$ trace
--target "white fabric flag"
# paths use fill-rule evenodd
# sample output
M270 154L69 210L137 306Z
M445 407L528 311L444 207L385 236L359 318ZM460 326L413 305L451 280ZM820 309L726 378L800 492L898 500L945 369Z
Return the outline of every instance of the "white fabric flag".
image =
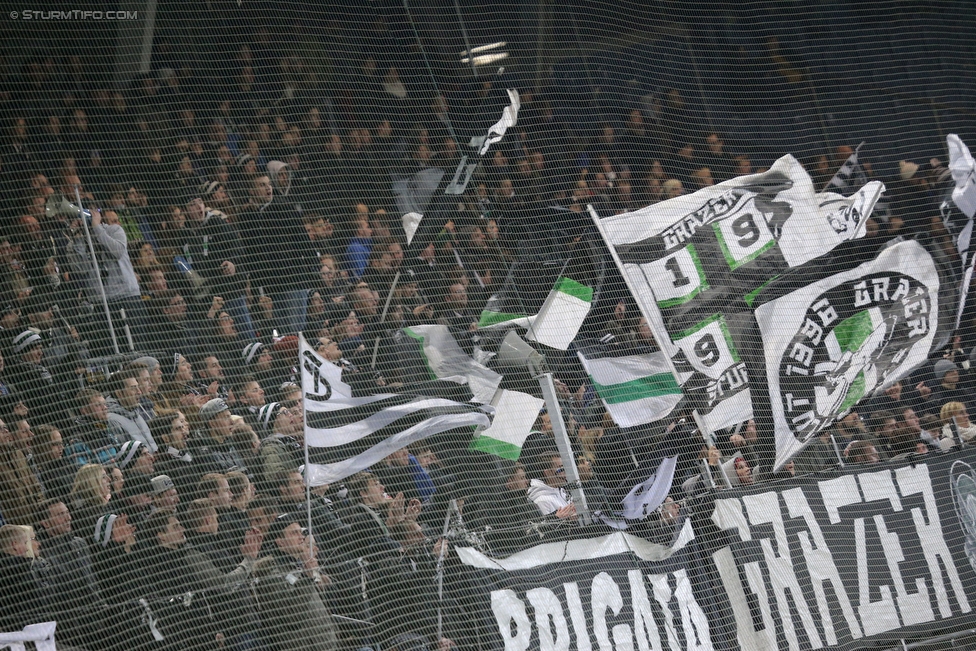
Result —
M305 442L312 462L306 472L306 480L313 486L333 483L380 462L391 453L426 437L460 427L486 427L491 424L490 408L446 398L409 394L380 394L353 398L350 386L342 381L340 368L320 357L301 336L300 341L300 355L305 423Z
M514 89L508 89L507 92L511 104L503 109L502 117L493 125L489 128L487 136L479 151L479 155L483 155L487 152L491 145L500 141L506 133L507 129L515 125L520 107L520 100L518 91Z
M559 277L537 314L527 315L495 311L486 307L479 319L479 327L486 329L503 329L515 326L526 328L525 338L560 350L567 350L570 344L576 336L590 310L593 294L593 289L566 277ZM516 309L518 307L502 305L499 309Z
M590 378L596 393L617 425L626 428L657 421L667 416L682 399L683 393L672 371L665 353L659 351L645 354L599 357L588 351L576 353Z
M858 400L894 383L926 360L934 342L938 320L940 279L934 260L920 243L907 240L885 249L874 259L855 268L817 281L756 308L755 314L764 342L765 363L775 429L776 449L776 471L817 435L847 413Z
M957 134L949 134L946 138L950 156L949 168L955 183L955 187L952 194L953 201L956 205L967 217L972 218L976 215L976 162L966 144L961 140Z

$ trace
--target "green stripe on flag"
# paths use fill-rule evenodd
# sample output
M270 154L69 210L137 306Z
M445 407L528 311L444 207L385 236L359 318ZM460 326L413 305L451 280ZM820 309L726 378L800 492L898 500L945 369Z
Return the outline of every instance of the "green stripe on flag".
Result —
M581 284L569 278L564 277L560 277L557 281L554 287L554 291L560 292L577 298L587 303L592 303L593 289L587 286Z
M857 351L875 329L869 311L865 310L857 314L846 319L836 326L833 332L836 338L838 344L842 351Z
M748 307L752 308L754 302L761 292L764 289L781 276L777 274L755 289L743 296L744 300Z
M470 450L479 451L512 460L517 460L521 452L521 447L513 444L502 441L486 436L481 436L471 441L469 448Z
M431 366L425 350L425 337L415 332L408 328L404 328L403 331L407 336L415 340L419 346L419 351L427 369L431 380L437 380L437 375Z
M478 327L486 327L500 323L517 319L524 318L524 315L520 315L514 314L493 312L485 310L481 313L478 324Z
M598 383L591 377L595 390L601 399L608 404L619 404L638 400L682 393L681 389L671 373L653 375L617 384L607 385L602 385Z

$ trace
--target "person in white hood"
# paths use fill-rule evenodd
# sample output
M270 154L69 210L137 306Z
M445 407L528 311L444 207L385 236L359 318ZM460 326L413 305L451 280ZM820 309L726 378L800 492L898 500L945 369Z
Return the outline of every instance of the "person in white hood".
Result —
M527 498L538 507L542 515L554 515L561 519L571 519L576 517L576 510L569 495L564 488L567 484L563 462L558 452L554 450L547 450L538 454L531 462L528 468L532 477L527 492Z

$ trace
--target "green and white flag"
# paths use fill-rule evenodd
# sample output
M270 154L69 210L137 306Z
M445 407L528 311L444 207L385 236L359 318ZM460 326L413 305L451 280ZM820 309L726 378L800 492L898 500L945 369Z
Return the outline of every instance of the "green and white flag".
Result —
M485 329L503 329L516 326L526 329L526 339L560 350L566 350L577 334L590 309L593 296L593 289L567 277L559 277L537 313L529 315L518 313L515 303L509 294L502 292L493 296L481 314L478 326Z
M467 384L473 396L473 401L495 406L495 417L490 426L477 434L470 447L474 450L478 450L513 460L518 458L523 444L544 404L543 400L522 392L498 389L502 376L477 362L460 348L446 325L421 325L403 329L404 334L416 341L430 373L431 379L450 380Z
M849 197L829 192L817 193L809 176L796 159L788 155L777 160L767 172L740 177L631 212L601 218L591 210L592 216L656 339L668 357L674 374L708 433L743 422L753 416L747 368L730 331L737 314L750 314L755 300L763 288L784 273L830 252L841 243L864 236L865 224L884 186L876 181L866 184Z
M662 352L616 356L600 356L594 351L578 352L579 358L590 379L595 391L618 426L626 428L657 421L667 416L684 396L672 371L666 355Z
M814 437L842 417L862 398L888 386L925 361L934 344L939 319L940 285L939 270L931 254L917 241L905 241L885 249L874 259L855 268L814 282L756 308L755 315L764 343L764 358L776 439L776 469L782 466Z

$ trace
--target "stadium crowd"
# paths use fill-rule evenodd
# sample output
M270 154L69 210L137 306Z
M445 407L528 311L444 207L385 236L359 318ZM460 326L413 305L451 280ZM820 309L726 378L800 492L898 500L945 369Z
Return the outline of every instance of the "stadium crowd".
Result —
M674 90L647 106L624 106L590 138L561 123L547 100L524 91L517 127L491 150L435 242L414 254L407 245L390 179L436 165L453 172L461 156L448 114L497 118L505 96L489 82L449 98L412 83L393 59L370 55L342 92L342 112L323 100L312 74L259 39L236 50L228 82L199 93L186 68L162 66L121 90L88 73L82 57L33 59L2 90L8 118L0 155L3 208L0 242L0 559L0 631L56 618L58 640L82 648L129 649L151 643L157 631L175 648L299 649L448 647L467 644L462 596L447 593L440 628L435 574L453 571L442 529L447 508L459 508L468 532L501 555L558 534L577 518L547 412L540 417L518 463L474 461L437 443L412 445L339 485L314 488L308 502L302 477L304 424L295 335L303 334L357 392L396 391L414 377L397 354L397 333L407 325L443 323L470 353L481 310L536 235L540 211L555 204L578 214L591 202L607 213L627 211L757 170L748 151L729 152L721 135L695 127L694 112ZM648 536L668 535L682 516L681 499L703 488L747 485L850 464L868 464L960 446L976 435L968 416L976 367L970 365L974 342L960 335L932 364L853 411L778 474L759 466L755 423L745 423L682 463L672 496L646 526ZM562 408L590 505L605 504L627 470L624 452L652 434L620 431L569 354L555 367ZM945 172L940 161L902 162L900 179L887 179L890 199L886 218L871 221L860 251L868 253L895 237L945 237L936 210ZM583 336L618 350L653 351L656 342L632 300L620 287L608 288ZM843 144L804 161L821 188L852 150ZM91 212L91 218L45 209L62 198Z

